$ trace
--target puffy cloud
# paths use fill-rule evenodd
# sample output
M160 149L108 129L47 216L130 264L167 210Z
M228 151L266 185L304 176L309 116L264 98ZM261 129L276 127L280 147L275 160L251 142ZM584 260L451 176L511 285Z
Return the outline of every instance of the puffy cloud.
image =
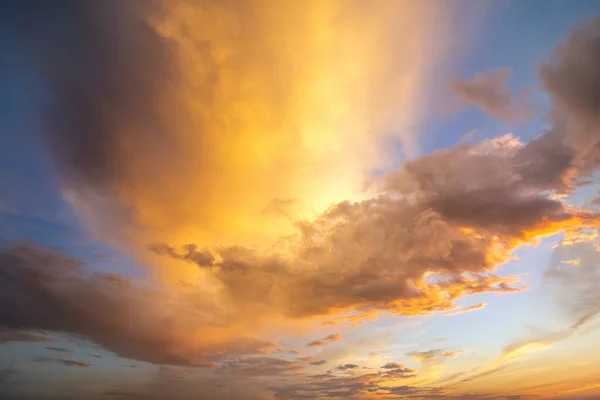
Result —
M531 112L530 107L525 102L515 99L506 86L506 81L509 71L506 69L499 69L476 75L470 80L455 80L452 84L452 88L462 101L482 109L496 117L511 122L520 122L526 119Z
M310 347L318 347L323 346L330 343L338 341L342 338L342 334L332 334L321 339L310 342L305 346Z
M311 365L320 366L325 364L328 362L325 360L318 360L320 361L316 361L310 362Z

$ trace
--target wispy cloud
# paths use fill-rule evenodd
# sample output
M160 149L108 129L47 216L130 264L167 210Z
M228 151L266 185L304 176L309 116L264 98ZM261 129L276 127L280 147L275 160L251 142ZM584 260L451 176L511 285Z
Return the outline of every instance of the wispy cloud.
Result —
M474 305L462 308L454 311L447 312L443 315L448 316L453 316L460 315L466 313L476 311L485 308L487 305L487 303L479 303Z
M49 363L59 363L71 367L81 367L86 368L91 366L92 364L76 360L66 359L47 357L37 357L33 359L34 362Z
M27 330L12 329L2 328L0 331L0 344L12 343L25 342L51 342L55 340L52 337L43 332Z
M322 346L338 341L342 338L342 335L338 333L339 334L332 334L320 339L307 343L306 347L318 347Z

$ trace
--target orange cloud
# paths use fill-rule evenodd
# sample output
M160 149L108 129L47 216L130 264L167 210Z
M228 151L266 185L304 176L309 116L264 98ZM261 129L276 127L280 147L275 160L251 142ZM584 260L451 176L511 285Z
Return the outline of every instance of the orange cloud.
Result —
M485 308L487 305L487 303L479 303L474 305L466 307L463 308L455 311L448 312L443 315L447 316L451 316L460 315L466 313L471 312Z
M338 341L342 338L342 335L338 333L339 334L334 334L328 335L328 336L321 339L310 342L305 346L307 347L318 347L323 346L330 343Z

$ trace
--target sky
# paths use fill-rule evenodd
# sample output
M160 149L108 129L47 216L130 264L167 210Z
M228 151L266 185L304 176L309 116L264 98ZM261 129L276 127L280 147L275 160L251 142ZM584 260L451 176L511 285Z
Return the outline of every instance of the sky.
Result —
M461 399L465 400L600 399L600 186L600 2L583 0L314 0L281 2L266 0L132 0L74 1L0 1L0 398L12 400L107 399L240 400L349 399Z

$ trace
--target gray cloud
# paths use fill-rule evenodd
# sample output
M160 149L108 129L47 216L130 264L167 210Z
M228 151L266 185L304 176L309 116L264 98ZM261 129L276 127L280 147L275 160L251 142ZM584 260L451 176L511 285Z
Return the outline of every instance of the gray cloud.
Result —
M71 367L89 367L92 365L91 364L84 362L75 360L55 358L49 357L37 357L32 360L36 362L53 363L58 363Z
M113 274L94 274L89 276L84 273L84 263L59 252L29 244L15 244L0 250L0 324L21 329L2 332L6 341L15 340L46 341L47 337L28 333L23 336L22 329L43 329L66 332L81 335L124 357L128 357L161 364L202 364L229 354L261 354L276 349L276 344L252 338L240 338L219 344L204 344L186 345L186 340L200 327L207 327L207 321L201 316L202 322L191 319L184 321L176 317L186 310L192 315L203 305L201 295L195 296L191 299L156 290ZM134 324L131 319L132 314L136 316ZM175 305L165 309L164 304Z
M198 250L198 247L194 244L188 244L184 246L181 251L177 251L175 248L164 243L158 243L149 245L149 250L160 255L164 255L198 265L200 267L210 267L214 265L215 259L213 255L207 250Z
M58 352L68 353L72 352L71 350L59 347L49 346L44 348L47 350Z
M288 374L297 373L305 368L300 362L294 361L290 361L277 358L267 357L254 357L222 362L219 367L215 372L219 374L233 375L249 377L270 376L276 376L284 374Z
M482 109L488 112L496 117L509 122L521 122L528 118L531 111L529 106L522 101L517 100L510 92L506 86L506 81L509 71L506 69L497 69L485 73L476 75L470 80L455 80L452 84L452 88L462 101L466 103Z
M335 368L336 370L343 371L352 369L356 369L360 367L359 366L355 364L343 364L345 365L340 365Z
M0 327L0 344L23 342L50 342L54 341L54 339L42 332L26 330L4 328Z

